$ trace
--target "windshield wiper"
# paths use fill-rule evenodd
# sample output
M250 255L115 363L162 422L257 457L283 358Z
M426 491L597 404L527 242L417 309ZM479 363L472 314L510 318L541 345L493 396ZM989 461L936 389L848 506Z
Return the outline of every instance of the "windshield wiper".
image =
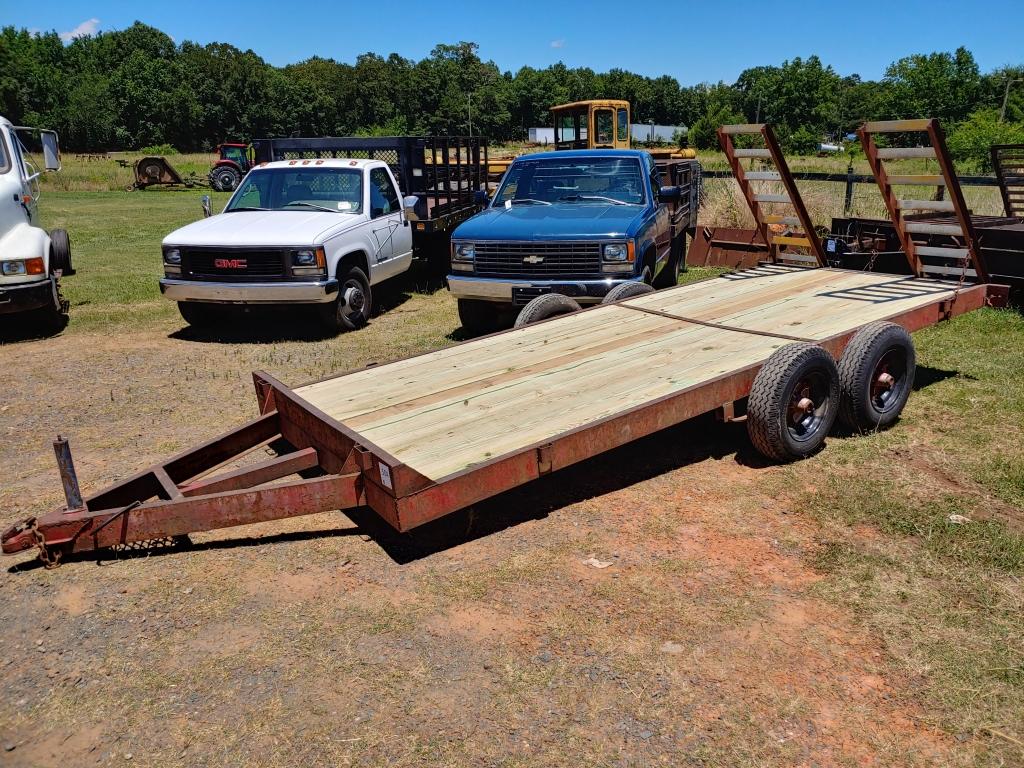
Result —
M295 201L284 204L283 208L287 208L291 206L302 206L322 211L334 213L340 212L339 209L334 209L308 202L302 201Z
M606 202L617 205L627 205L631 204L624 201L609 197L597 195L585 195L575 194L560 197L559 200L564 201L581 201L590 200Z
M538 199L530 198L514 198L509 201L512 205L520 203L536 204L547 205L552 205L552 203L547 201Z
M241 206L230 208L224 212L249 211L268 211L272 209L263 207Z

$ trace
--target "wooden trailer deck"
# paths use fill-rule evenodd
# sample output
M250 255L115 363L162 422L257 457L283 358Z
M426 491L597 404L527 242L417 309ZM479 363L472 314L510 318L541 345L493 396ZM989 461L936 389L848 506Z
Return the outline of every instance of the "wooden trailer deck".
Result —
M299 399L358 434L364 445L378 447L431 481L443 482L446 477L700 385L764 362L775 349L793 340L823 341L849 333L871 321L895 317L952 298L956 284L866 272L768 266L641 296L616 305L601 306L508 333L497 334L432 353L331 378L292 390Z

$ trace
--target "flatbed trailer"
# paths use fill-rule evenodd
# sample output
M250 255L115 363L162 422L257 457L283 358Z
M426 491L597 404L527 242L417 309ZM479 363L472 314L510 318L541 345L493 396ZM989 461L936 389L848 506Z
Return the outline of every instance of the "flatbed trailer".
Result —
M195 532L333 510L368 506L399 532L413 528L583 460L710 411L733 419L778 355L795 348L838 357L858 331L886 320L913 331L1005 298L1000 287L849 270L770 264L593 308L428 353L291 388L265 373L253 374L260 416L227 434L146 469L82 500L66 443L56 445L68 507L19 523L1 535L4 554L37 548L44 563L53 564L64 554L164 539ZM814 391L798 383L792 401L797 420L815 413ZM275 458L236 465L268 443L281 449Z

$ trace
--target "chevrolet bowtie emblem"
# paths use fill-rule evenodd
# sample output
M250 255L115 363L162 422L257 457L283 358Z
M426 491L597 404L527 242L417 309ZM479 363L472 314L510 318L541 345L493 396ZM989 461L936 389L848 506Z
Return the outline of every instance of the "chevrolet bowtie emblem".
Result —
M534 265L544 262L544 257L539 255L529 255L523 258L523 263Z

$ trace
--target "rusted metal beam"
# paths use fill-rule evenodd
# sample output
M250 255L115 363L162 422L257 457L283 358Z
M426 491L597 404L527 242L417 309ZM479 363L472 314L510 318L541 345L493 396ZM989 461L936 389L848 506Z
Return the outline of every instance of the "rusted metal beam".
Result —
M195 496L254 487L318 466L318 455L315 448L306 448L226 473L197 481L181 488L182 496Z

